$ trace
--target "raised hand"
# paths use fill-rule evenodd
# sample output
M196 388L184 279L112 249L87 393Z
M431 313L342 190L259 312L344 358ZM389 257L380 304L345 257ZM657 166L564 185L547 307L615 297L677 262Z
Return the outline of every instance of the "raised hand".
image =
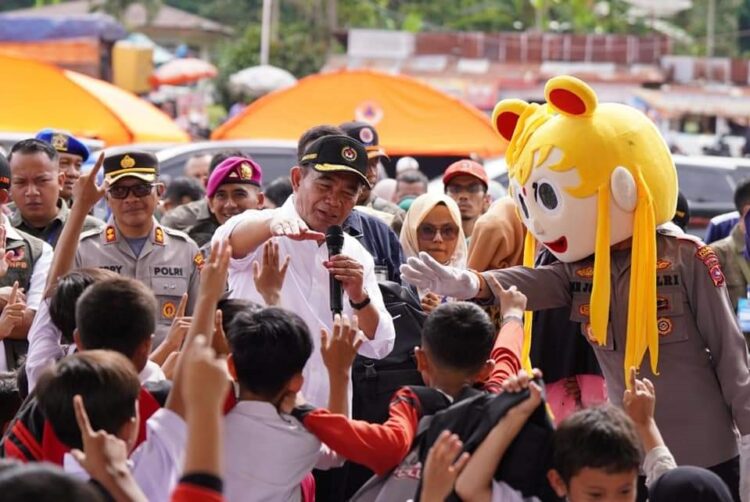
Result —
M631 367L629 373L629 388L624 392L623 401L623 407L626 412L635 423L640 426L647 426L654 420L655 400L655 391L653 383L648 379L645 378L641 380L636 378L636 367Z
M516 286L511 286L507 289L504 288L494 276L490 279L498 293L497 298L500 302L501 316L512 315L523 318L523 315L526 308L527 298L524 294L517 290Z
M0 277L4 277L8 271L9 265L11 260L14 255L14 251L6 251L6 231L5 226L0 224Z
M74 184L72 189L73 199L77 205L89 212L104 195L108 186L106 181L99 185L97 183L97 176L103 164L105 154L102 152L93 168L86 174L82 174Z
M420 252L417 257L411 257L400 268L401 276L403 280L419 288L429 290L441 295L452 297L461 300L474 298L479 293L480 287L479 280L476 275L472 272L454 267L442 265L435 260L427 252Z
M182 391L183 397L188 414L208 409L219 409L226 399L229 383L225 359L217 358L215 351L207 345L207 339L199 334L186 349L183 355L183 371L182 376L183 380Z
M467 463L470 457L468 452L461 453L463 445L458 436L445 429L440 435L428 453L422 473L423 484L422 488L421 499L426 502L443 502L453 491L456 479Z
M356 315L352 317L351 322L346 315L341 315L337 314L334 320L333 334L331 336L326 329L321 329L321 355L325 366L330 373L335 373L348 378L350 370L359 348L364 340L364 335L359 336L360 332L358 325L358 320Z
M188 331L191 324L192 318L185 316L185 312L188 301L188 296L186 292L182 297L180 302L177 308L176 313L169 330L166 336L165 341L172 350L179 350Z
M252 265L253 271L253 279L257 290L262 295L267 306L273 306L278 305L280 297L280 293L290 261L290 256L285 257L284 263L280 265L278 242L272 239L265 243L263 249L263 259L261 265L255 260Z
M325 235L323 233L311 230L303 220L296 218L290 218L284 214L279 214L269 221L269 228L273 236L284 237L297 241L308 240L315 240L317 241L325 239Z
M215 305L223 293L226 287L227 275L231 253L231 247L227 241L213 243L211 247L211 251L208 259L203 266L200 275L200 281L199 294L205 298L209 298Z

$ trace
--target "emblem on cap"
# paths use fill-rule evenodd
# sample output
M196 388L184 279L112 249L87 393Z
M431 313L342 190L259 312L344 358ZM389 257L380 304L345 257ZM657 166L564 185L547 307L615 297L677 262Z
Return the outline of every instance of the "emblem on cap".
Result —
M50 141L51 146L57 150L67 151L68 145L68 137L62 134L57 133L53 135Z
M361 141L365 144L370 144L373 142L374 138L374 134L372 129L368 127L364 127L360 130L359 135L359 137Z
M342 158L348 162L352 162L356 160L357 158L357 154L356 150L352 147L351 146L347 146L342 149L341 154Z
M119 165L123 168L128 169L134 167L136 162L133 158L126 154L121 160Z
M240 178L244 180L248 180L252 179L253 171L252 167L246 162L243 162L240 166Z

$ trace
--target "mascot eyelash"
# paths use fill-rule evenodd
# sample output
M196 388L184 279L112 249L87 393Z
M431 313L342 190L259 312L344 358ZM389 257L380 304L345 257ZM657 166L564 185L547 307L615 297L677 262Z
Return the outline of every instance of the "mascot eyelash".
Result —
M607 343L611 285L610 266L611 200L633 215L630 283L624 368L627 383L629 366L639 367L648 349L652 372L657 375L659 342L657 323L656 265L657 261L656 226L671 221L676 208L678 187L676 171L668 148L657 128L645 115L629 106L613 103L599 103L594 90L581 80L567 76L552 78L545 86L546 105L530 104L520 100L504 100L498 103L491 119L499 134L509 142L506 155L510 179L523 186L535 168L543 164L555 149L562 154L560 161L548 167L551 171L564 172L577 169L580 179L580 185L564 188L569 195L576 198L598 197L593 279L590 308L592 337L600 346ZM530 371L531 312L526 312L524 326L523 365ZM524 266L533 267L537 242L531 232L527 232L524 251Z

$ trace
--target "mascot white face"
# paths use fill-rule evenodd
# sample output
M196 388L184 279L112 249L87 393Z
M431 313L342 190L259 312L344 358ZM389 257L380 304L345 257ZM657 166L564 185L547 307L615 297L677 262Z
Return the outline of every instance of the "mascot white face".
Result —
M511 179L511 192L523 222L536 241L540 243L562 262L574 262L592 255L595 250L599 198L598 194L580 198L571 195L570 190L581 185L581 178L578 170L574 168L566 171L556 171L549 168L562 161L563 153L555 147L546 160L533 169L522 186L517 179ZM609 203L609 217L611 222L610 245L621 242L632 236L633 224L633 212L635 208L635 182L627 171L618 169L613 172L611 182L612 196Z

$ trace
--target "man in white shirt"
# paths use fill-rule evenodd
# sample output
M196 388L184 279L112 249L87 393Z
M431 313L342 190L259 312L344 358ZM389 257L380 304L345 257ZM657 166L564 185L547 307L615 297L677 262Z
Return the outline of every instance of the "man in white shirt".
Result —
M367 357L381 359L391 351L395 337L392 319L386 309L376 281L372 256L353 238L345 233L342 254L329 258L324 240L327 229L333 225L341 225L354 207L367 180L367 154L361 143L344 135L322 137L307 146L298 166L293 167L290 172L294 193L282 207L264 211L249 210L230 219L215 232L214 241L228 240L234 250L229 272L230 296L263 303L263 296L256 290L252 273L252 262L261 260L263 244L272 237L278 237L280 263L290 256L290 264L281 290L279 307L295 312L304 320L313 335L314 349L303 373L304 381L301 393L315 406L326 406L329 392L327 375L319 353L321 329L333 330L333 323L329 295L329 279L331 275L341 282L343 293L343 314L358 316L359 326L367 339L358 352Z

